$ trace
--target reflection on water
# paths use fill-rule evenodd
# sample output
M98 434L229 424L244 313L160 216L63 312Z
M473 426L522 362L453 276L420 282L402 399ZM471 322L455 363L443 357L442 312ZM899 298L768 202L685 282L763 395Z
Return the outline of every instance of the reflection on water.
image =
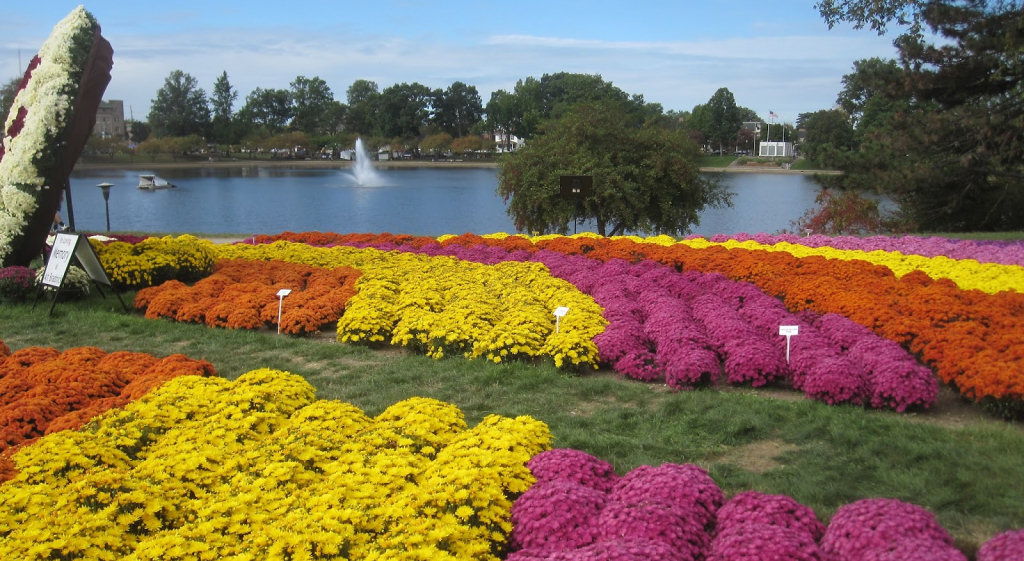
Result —
M157 174L178 185L177 190L138 191L138 175L148 171L90 170L73 172L71 180L76 227L84 231L99 231L105 227L104 206L98 182L114 183L109 202L111 227L115 230L245 234L290 231L384 232L434 236L450 233L515 232L502 199L496 194L497 170L492 168L406 168L381 170L383 185L368 187L356 185L348 169L331 168L246 166L242 167L189 167L162 169ZM694 233L708 236L719 233L774 233L787 228L813 205L817 187L809 176L743 173L722 175L723 184L734 193L732 208L704 210ZM579 224L578 231L594 230L588 224Z

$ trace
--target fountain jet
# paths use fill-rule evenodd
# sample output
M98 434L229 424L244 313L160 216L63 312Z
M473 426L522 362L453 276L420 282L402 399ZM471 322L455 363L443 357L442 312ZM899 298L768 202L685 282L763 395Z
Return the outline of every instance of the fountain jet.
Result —
M358 186L378 186L383 185L383 178L373 165L360 136L356 141L355 146L355 160L352 169L352 174Z

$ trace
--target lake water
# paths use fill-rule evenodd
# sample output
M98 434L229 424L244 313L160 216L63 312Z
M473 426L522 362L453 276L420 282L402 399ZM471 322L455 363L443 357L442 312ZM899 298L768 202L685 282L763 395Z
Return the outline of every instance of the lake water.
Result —
M211 234L272 234L284 231L383 232L436 236L441 234L515 232L503 200L496 194L497 170L493 168L395 168L378 170L382 177L381 186L366 187L358 185L348 168L256 167L176 168L159 170L158 175L178 185L176 189L146 191L137 189L139 170L84 170L71 173L72 201L78 231L103 231L105 227L104 201L97 183L112 182L109 204L111 229L118 231L189 232ZM723 175L723 182L734 194L734 208L704 210L694 232L701 235L774 232L787 228L813 204L818 185L807 175L731 173ZM589 229L582 223L577 231Z

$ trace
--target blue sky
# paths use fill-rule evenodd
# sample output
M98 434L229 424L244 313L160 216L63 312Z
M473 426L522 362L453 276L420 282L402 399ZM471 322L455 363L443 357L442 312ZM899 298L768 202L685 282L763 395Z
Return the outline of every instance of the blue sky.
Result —
M855 60L874 56L893 57L892 36L880 37L870 30L828 29L810 0L696 2L632 0L620 1L461 1L421 2L392 0L328 1L146 1L102 0L83 4L98 20L114 49L114 69L104 99L122 99L137 119L145 119L152 99L170 72L177 68L194 76L207 94L223 70L239 94L236 110L255 87L287 89L297 75L323 78L337 99L344 102L346 89L357 79L375 80L381 89L400 82L418 82L432 88L445 88L457 80L477 87L485 105L494 90L512 90L518 79L563 71L598 74L623 90L669 109L687 110L708 100L719 87L728 87L738 102L765 117L773 110L783 122L794 122L798 113L830 108ZM18 75L58 22L81 2L55 0L20 2L0 20L0 79L5 81Z

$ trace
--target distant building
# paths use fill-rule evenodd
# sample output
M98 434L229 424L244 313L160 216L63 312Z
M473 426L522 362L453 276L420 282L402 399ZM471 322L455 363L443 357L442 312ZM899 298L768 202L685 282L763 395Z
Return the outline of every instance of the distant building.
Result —
M794 154L794 146L792 142L784 142L774 141L770 142L766 141L762 141L759 145L759 157L792 157Z
M124 117L123 100L108 100L100 103L97 109L96 120L93 131L94 134L102 138L109 138L128 139L128 134Z

